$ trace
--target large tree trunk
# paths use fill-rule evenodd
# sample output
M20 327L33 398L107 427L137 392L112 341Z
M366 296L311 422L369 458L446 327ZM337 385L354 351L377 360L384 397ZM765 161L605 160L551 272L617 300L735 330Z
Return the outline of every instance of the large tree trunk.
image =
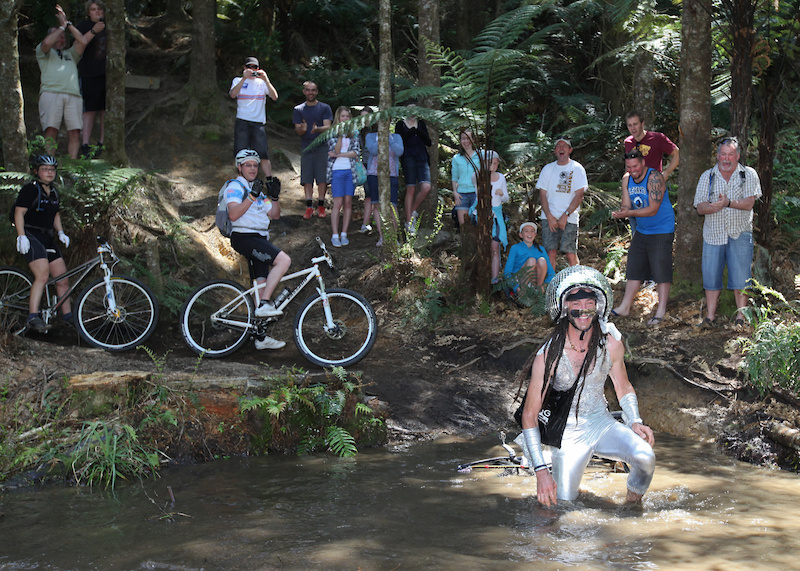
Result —
M642 118L648 129L655 130L657 126L655 122L655 107L654 103L655 95L655 76L654 59L652 53L640 47L637 51L635 62L635 66L633 82L634 104L634 108L642 114Z
M18 45L18 13L23 0L0 0L0 35L7 40L0 42L0 99L3 103L0 107L0 142L2 142L3 157L6 170L11 171L26 172L28 167L26 130L24 120L24 105L20 79Z
M711 128L710 105L711 56L710 0L683 0L682 23L680 114L680 129L681 167L679 173L679 186L677 206L677 225L675 250L681 254L675 258L675 269L680 279L696 282L701 279L702 218L698 217L692 204L698 179L710 165L709 141Z
M392 30L391 15L391 0L380 0L379 27L380 54L379 77L379 105L381 109L387 109L392 106L392 47L391 34ZM386 223L394 223L398 213L392 211L389 163L389 121L380 121L378 128L378 181L380 192L381 218Z
M766 75L762 77L758 90L758 106L760 118L758 169L762 192L762 197L757 203L756 241L768 250L772 251L772 225L771 206L773 194L773 177L777 123L775 107L775 100L781 85L779 67L774 61Z
M427 57L426 50L427 42L422 39L439 45L440 39L439 0L419 0L418 7L419 35L418 65L419 80L417 84L421 87L439 87L441 83L441 72L440 68L431 64ZM431 181L431 192L419 210L422 217L429 224L435 214L438 202L439 130L428 123L428 129L432 144L429 150ZM421 106L432 108L438 107L438 103L430 99L426 99L420 102Z
M216 0L194 0L192 16L192 45L190 63L189 79L185 89L189 96L189 100L183 120L185 124L192 122L204 123L206 118L212 118L216 116L220 103L220 96L217 84L216 67L216 56L214 26L216 18Z
M732 41L731 66L731 99L730 103L731 125L731 134L739 139L741 154L741 162L747 165L747 151L753 92L752 83L753 61L756 36L754 26L754 16L757 4L752 0L728 0L723 3L729 12Z
M106 92L107 106L105 118L105 138L104 142L107 149L105 156L110 163L119 166L124 166L128 164L125 141L125 77L126 73L125 26L126 14L124 0L106 0L107 51L106 68Z

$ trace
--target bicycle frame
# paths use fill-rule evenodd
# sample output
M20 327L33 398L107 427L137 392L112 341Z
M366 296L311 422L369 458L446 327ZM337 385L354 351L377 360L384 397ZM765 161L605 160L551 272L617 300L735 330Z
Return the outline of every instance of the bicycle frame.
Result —
M98 266L103 270L109 307L112 312L116 310L116 303L111 286L111 277L113 273L113 268L119 261L108 242L98 235L99 244L97 248L98 256L58 276L53 277L46 282L43 294L45 307L41 308L42 319L48 325L52 319L63 304L74 292L87 275ZM72 280L69 288L60 299L50 295L50 288L63 279L71 278L79 274L77 280ZM27 295L23 310L27 311ZM110 255L110 260L106 260L105 254ZM31 291L29 287L20 293Z
M320 263L325 262L332 268L334 267L332 259L321 239L316 236L316 240L323 252L323 256L313 257L311 262L313 266L284 276L279 283L288 282L304 276L303 280L291 290L289 295L278 307L282 312L291 301L310 283L316 279L318 284L316 289L323 301L323 306L326 322L325 329L329 332L336 328L330 308L323 279L319 267ZM239 320L231 320L224 317L240 305L244 301L240 298L230 302L216 312L212 317L217 323L239 328L256 329L259 322L276 320L281 316L276 316L261 318L256 318L255 323L248 323L245 327ZM252 295L255 300L256 308L260 302L259 290L263 288L263 284L258 284L255 279L251 288L244 292L243 296Z

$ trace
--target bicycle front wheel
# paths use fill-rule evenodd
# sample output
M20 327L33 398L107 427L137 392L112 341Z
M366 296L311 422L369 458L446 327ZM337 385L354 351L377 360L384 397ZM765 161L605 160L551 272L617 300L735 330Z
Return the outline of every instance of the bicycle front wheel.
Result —
M357 363L368 354L375 342L377 335L377 320L373 309L367 300L358 293L345 289L331 289L326 291L333 322L333 328L328 330L322 297L318 294L305 301L296 315L294 325L294 337L296 345L305 358L317 365L324 367L340 366L344 367Z
M185 303L180 316L181 332L186 343L196 353L215 358L227 356L238 350L249 338L254 317L254 304L252 298L240 284L227 280L208 282L193 292Z
M29 311L30 288L33 280L26 274L14 268L3 266L0 270L0 329L11 333L24 325Z
M159 309L155 296L148 287L132 277L111 275L111 287L116 308L111 309L104 279L101 278L91 283L79 296L74 313L75 322L81 337L91 345L113 352L131 349L144 342L154 331L158 321Z

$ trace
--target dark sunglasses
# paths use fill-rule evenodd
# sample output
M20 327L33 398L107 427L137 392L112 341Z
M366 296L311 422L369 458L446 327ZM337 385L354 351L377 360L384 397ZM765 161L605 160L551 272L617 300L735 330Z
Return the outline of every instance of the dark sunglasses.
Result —
M247 69L259 69L259 66L251 64L249 64L245 66Z

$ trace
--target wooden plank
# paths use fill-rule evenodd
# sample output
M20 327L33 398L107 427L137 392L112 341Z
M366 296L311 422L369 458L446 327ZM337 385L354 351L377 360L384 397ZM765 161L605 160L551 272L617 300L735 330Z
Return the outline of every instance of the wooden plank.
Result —
M125 76L125 88L138 89L158 90L160 87L160 77L151 76L131 75L130 74Z

